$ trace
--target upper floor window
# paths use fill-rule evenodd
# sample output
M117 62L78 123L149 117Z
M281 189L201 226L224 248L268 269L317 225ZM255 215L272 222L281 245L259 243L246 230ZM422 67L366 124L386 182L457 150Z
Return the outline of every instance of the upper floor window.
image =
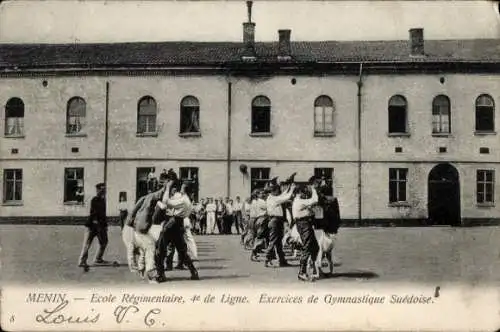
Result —
M138 105L137 129L137 133L156 133L157 129L156 123L157 117L157 107L156 102L153 98L149 96L145 96L139 100Z
M323 95L317 98L314 103L314 134L334 134L334 106L333 102L331 98Z
M182 99L180 107L180 134L189 133L200 133L199 117L200 119L200 108L198 99L192 96L188 96Z
M389 129L389 134L398 134L407 133L407 101L403 96L399 95L395 95L390 98L388 104Z
M271 121L271 102L267 97L263 96L258 96L252 101L251 128L252 133L270 133Z
M5 136L22 136L24 133L24 102L19 98L15 97L8 100L5 109Z
M66 133L69 134L76 134L81 132L85 125L86 111L86 103L84 99L79 97L74 97L69 100L67 104L67 110Z
M475 130L479 132L494 132L494 101L492 97L488 95L484 94L479 96L476 100L475 107Z
M448 97L444 95L439 95L434 98L432 106L433 126L433 133L438 133L436 134L444 133L446 134L451 133L451 116L450 101Z
M22 192L23 170L21 169L4 169L3 188L4 188L3 193L3 202L7 203L22 202Z

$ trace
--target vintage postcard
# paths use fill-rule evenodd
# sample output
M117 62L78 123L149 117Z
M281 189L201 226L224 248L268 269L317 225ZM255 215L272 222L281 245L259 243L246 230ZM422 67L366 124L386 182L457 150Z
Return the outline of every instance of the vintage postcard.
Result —
M338 1L220 1L0 0L0 198L0 326L5 331L182 331L186 330L237 331L361 331L498 331L500 325L500 192L496 185L500 168L500 115L500 1Z

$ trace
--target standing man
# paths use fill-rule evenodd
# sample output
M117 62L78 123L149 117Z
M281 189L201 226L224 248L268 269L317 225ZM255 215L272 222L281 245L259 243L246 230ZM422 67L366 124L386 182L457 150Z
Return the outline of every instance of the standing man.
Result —
M95 237L98 237L99 248L93 263L100 264L108 263L102 259L108 242L106 211L106 188L104 183L98 183L96 186L96 196L92 198L90 208L90 214L87 222L85 225L86 229L85 229L83 245L79 260L79 267L87 267L88 251Z
M185 264L190 270L192 280L199 280L198 272L194 265L192 260L186 251L188 251L187 244L184 237L184 219L190 215L192 207L190 199L184 192L185 188L185 184L183 184L179 195L170 197L169 193L165 192L162 201L157 202L157 206L161 209L172 209L172 216L168 221L164 223L163 228L160 234L159 242L163 242L157 246L160 248L168 248L172 242L178 254L179 264ZM159 278L164 279L165 277L164 272L165 250L159 250L156 260ZM170 260L167 265L171 264ZM170 256L166 259L169 260Z
M232 226L234 218L233 213L233 205L231 200L227 197L226 198L224 203L224 207L225 213L223 217L223 222L224 234L232 234Z
M216 225L216 214L217 206L215 202L214 204L213 198L209 198L206 207L206 216L207 230L207 234L214 234L214 232Z
M243 205L241 201L239 196L236 196L236 199L233 205L234 219L236 229L238 236L240 233L240 228L242 233L244 232L243 225L243 215L242 213Z
M272 267L271 263L274 256L274 251L275 249L279 259L279 266L284 267L289 265L285 258L285 255L283 251L283 242L285 217L284 213L283 204L288 201L291 197L295 188L295 184L285 184L282 189L277 182L277 177L271 180L269 187L270 193L266 201L267 211L269 219L269 244L266 253L265 267Z
M260 251L266 247L266 239L268 235L268 222L267 213L266 194L265 190L259 190L257 193L257 198L252 202L252 206L255 218L255 222L254 226L256 230L255 233L254 244L250 259L253 261L257 261L257 255Z
M307 265L309 257L311 258L313 269L313 278L319 278L319 277L315 262L316 262L319 249L318 243L316 239L313 227L314 217L314 213L312 209L313 205L318 202L318 196L314 185L310 184L309 187L302 185L299 189L298 194L294 200L292 206L292 211L297 229L301 239L303 249L300 261L300 266L298 275L298 279L304 281L308 280L307 271Z
M144 253L145 264L145 274L150 283L157 283L163 281L157 273L158 266L156 266L155 258L156 248L156 242L154 237L150 231L153 224L164 217L155 210L156 205L162 198L166 192L168 193L172 182L168 182L158 190L146 195L139 199L134 208L127 221L127 226L134 227L134 241L136 246Z

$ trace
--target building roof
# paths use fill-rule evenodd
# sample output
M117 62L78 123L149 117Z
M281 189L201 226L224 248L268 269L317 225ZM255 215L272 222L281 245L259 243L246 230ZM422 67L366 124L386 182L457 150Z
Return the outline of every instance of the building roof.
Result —
M177 66L225 66L241 62L241 58L244 53L243 43L231 42L156 42L152 43L138 42L136 43L75 44L0 44L0 69L6 70L15 68L23 69L78 68L136 67L147 68ZM500 39L472 39L468 40L425 40L425 56L411 56L409 41L357 41L291 42L292 63L298 64L319 63L391 63L395 62L408 63L448 63L452 62L473 63L500 63ZM278 49L278 42L257 42L255 46L257 63L277 63Z

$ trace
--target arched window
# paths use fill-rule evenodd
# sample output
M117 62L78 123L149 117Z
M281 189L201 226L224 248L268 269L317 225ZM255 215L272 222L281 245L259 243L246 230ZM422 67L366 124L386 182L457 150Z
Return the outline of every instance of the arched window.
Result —
M252 133L270 133L271 121L271 103L268 97L262 96L258 96L253 99L252 103L251 128Z
M327 96L323 95L315 99L314 105L314 130L315 134L334 134L334 107L333 100Z
M434 98L432 105L433 126L433 133L451 133L451 114L450 101L448 97L444 95L439 95Z
M388 106L389 128L389 133L394 134L403 133L407 133L407 101L403 96L399 95L394 95L389 99Z
M22 136L24 133L24 102L19 98L15 97L8 100L5 107L5 136Z
M69 134L73 134L80 133L85 126L86 110L86 103L84 99L80 97L72 97L67 103L67 110L66 133Z
M180 134L187 133L199 133L200 131L199 118L200 114L200 109L199 102L197 98L192 96L188 96L183 98L181 102L180 109Z
M490 95L484 94L479 96L476 100L475 107L475 130L479 132L494 132L494 100Z
M145 96L139 100L138 105L137 133L155 133L157 130L156 121L157 113L157 109L156 102L153 98L149 96Z

